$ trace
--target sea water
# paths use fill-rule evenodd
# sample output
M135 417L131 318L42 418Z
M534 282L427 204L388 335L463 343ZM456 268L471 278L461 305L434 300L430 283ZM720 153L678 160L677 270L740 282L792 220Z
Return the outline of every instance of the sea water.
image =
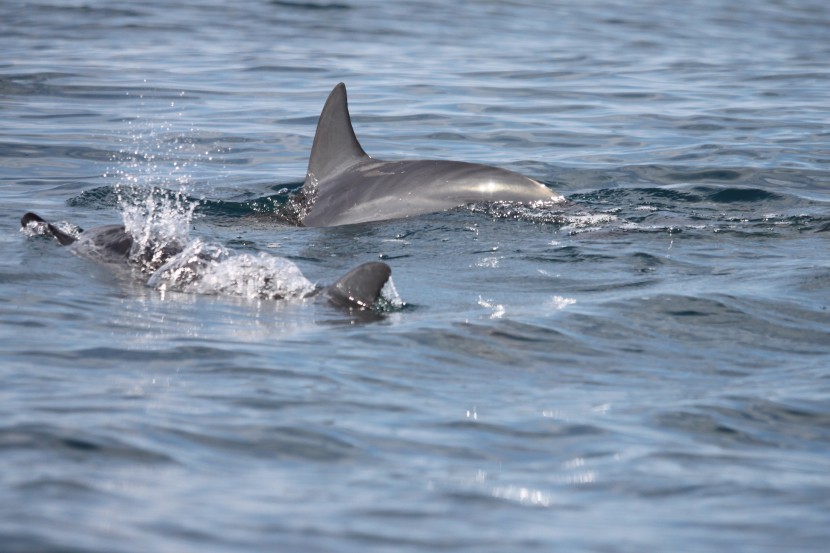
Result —
M825 551L830 535L830 10L825 1L692 2L544 1L381 2L368 0L124 2L4 1L0 5L0 551L152 551ZM287 206L302 183L319 112L329 91L340 80L348 85L353 123L366 152L381 159L440 158L493 164L536 178L567 198L558 206L477 205L409 219L326 229L297 228ZM103 265L19 229L19 217L32 210L69 230L123 222L136 231L222 248L232 259L205 289L154 287L141 269ZM389 263L399 302L369 319L315 301L251 292L251 270L289 268L294 283L327 284L364 261Z

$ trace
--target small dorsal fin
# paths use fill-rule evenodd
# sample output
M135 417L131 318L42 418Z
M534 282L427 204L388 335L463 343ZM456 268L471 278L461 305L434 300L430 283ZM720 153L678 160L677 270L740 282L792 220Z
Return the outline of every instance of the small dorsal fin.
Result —
M369 309L378 299L384 286L391 275L391 268L383 262L369 262L359 266L342 277L336 282L324 290L330 302L338 306L354 309Z
M368 157L360 145L353 130L348 109L346 88L343 83L338 83L331 92L324 106L320 116L308 164L306 183L312 178L319 181L337 173L359 161Z

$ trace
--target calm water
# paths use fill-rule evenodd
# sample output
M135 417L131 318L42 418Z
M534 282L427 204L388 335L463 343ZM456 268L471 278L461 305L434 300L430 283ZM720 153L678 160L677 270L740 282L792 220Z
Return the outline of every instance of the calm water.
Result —
M0 5L0 472L0 551L160 551L825 551L830 535L830 11L824 0L647 2L587 1L376 2L358 0L206 2L4 1ZM405 305L371 321L313 302L159 292L129 269L114 271L17 229L26 210L86 228L137 217L119 194L141 199L155 186L201 201L189 220L188 203L147 202L138 222L172 225L188 235L264 258L292 260L312 282L326 283L360 262L385 259ZM506 205L478 206L405 220L330 229L295 228L281 216L286 199L302 182L318 114L330 89L341 80L349 86L353 121L366 151L380 158L430 157L491 163L522 172L565 194L568 204L548 210Z

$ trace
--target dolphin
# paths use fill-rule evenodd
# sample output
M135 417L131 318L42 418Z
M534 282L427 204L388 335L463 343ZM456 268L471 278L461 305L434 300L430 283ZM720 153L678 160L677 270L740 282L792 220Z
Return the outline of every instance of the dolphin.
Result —
M417 160L381 161L366 154L356 138L348 109L346 87L340 82L331 92L320 115L310 155L307 173L302 189L300 223L310 227L325 227L401 218L445 210L477 202L508 201L516 202L563 201L562 197L535 180L505 169L479 164L445 160Z
M115 264L130 263L153 275L150 282L165 270L168 262L175 256L183 251L183 246L177 243L171 243L135 249L136 241L123 225L106 225L82 231L77 237L66 232L34 213L28 212L21 217L21 227L37 234L55 238L61 245L71 247L80 254L102 262ZM326 299L335 306L349 310L369 310L376 304L381 296L381 291L391 275L391 268L383 262L369 262L358 266L340 278L332 285L316 288L305 297L318 296ZM205 264L215 259L214 254L205 254L178 266L179 271L183 267L190 271L189 279L193 280L200 277L199 270L204 269Z
M152 272L165 263L167 259L181 252L183 248L180 244L174 242L166 244L153 244L145 248L134 248L135 241L132 235L127 232L124 225L105 225L86 230L75 236L66 232L32 212L28 212L21 217L21 228L32 228L36 234L52 237L64 246L72 246L74 250L84 256L101 262L118 264L131 262L147 272Z

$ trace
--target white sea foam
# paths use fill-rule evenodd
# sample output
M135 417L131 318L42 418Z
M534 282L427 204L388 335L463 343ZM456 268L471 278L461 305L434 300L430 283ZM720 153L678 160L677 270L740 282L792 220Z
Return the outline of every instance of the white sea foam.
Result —
M148 281L148 285L163 291L174 291L191 293L233 295L253 299L289 299L306 297L314 291L315 287L290 260L261 252L257 254L236 253L217 244L206 243L195 239L185 250L173 257L155 272Z
M394 284L391 275L382 289L380 296L380 305L378 308L382 310L398 310L406 307L406 303L399 294Z

